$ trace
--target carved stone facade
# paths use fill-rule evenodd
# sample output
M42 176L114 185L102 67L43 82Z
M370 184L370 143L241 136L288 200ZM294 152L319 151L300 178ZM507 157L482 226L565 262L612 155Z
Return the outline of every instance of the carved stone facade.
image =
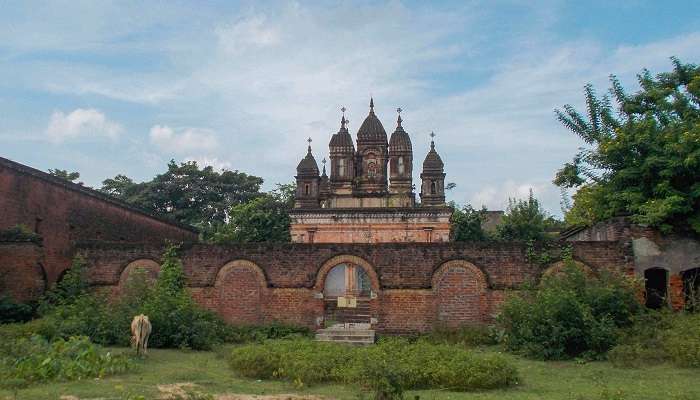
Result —
M445 205L444 165L432 141L430 150L425 159L421 176L421 204L416 203L413 180L413 154L410 136L403 128L401 115L397 120L397 126L389 140L383 125L374 112L374 103L372 98L369 113L358 130L356 146L347 128L347 122L343 114L339 131L331 136L329 144L330 176L326 173L325 158L321 174L310 145L306 155L298 165L296 178L297 184L295 208L291 213L291 241L303 243L372 243L395 242L447 242L449 237L451 209Z

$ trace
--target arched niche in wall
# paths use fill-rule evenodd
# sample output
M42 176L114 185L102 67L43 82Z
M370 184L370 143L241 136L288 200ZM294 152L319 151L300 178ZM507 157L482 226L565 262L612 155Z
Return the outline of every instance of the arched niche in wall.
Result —
M224 265L218 272L214 283L215 299L219 313L226 322L240 324L254 324L263 322L263 310L264 292L268 286L263 270L253 262L246 260L235 260Z
M149 259L137 259L127 264L123 269L120 275L119 282L119 286L120 290L125 290L131 283L136 284L137 280L143 279L147 282L154 282L157 278L160 271L160 266L156 261Z
M483 322L486 303L487 277L481 270L473 264L465 260L452 260L444 263L433 273L432 286L436 298L437 314L436 318L439 324L453 327L465 324L474 324Z
M543 277L561 274L567 267L567 262L563 260L550 264L543 272ZM590 276L594 274L594 270L587 265L577 260L572 261L574 267L585 273L585 274Z

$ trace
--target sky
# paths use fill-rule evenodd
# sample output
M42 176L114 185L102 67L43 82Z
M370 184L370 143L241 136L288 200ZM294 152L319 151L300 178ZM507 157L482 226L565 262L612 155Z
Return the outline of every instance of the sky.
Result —
M367 115L370 95L388 135L396 128L396 108L402 107L403 126L413 139L415 184L434 130L436 147L446 165L447 181L456 183L447 200L502 210L510 197L524 198L531 188L550 214L561 216L560 190L550 183L556 171L584 144L556 120L553 110L566 104L582 109L584 84L592 83L600 94L609 88L609 74L616 74L629 91L637 91L636 76L644 67L655 73L671 70L671 55L691 64L700 62L700 1L467 1L445 2L398 1L320 2L143 1L104 2L100 1L30 2L0 0L0 156L44 170L57 168L80 172L83 183L98 188L103 180L121 173L142 182L164 171L169 160L195 160L201 164L246 172L263 178L265 190L293 180L297 163L305 154L309 136L317 160L327 157L329 136L338 131L342 107L346 107L353 136Z

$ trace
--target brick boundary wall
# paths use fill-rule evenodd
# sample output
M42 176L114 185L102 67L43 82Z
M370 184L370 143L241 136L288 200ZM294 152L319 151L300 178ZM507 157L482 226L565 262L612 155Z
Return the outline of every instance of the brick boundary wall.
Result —
M236 324L258 324L276 321L303 325L314 329L322 326L324 311L323 290L325 276L331 267L343 262L351 262L365 269L371 281L372 291L370 310L375 327L381 332L404 333L425 331L437 325L454 326L467 323L486 323L491 321L509 290L514 290L526 281L538 279L544 271L541 267L527 262L526 245L519 243L455 243L427 244L408 243L404 244L289 244L279 245L255 244L232 246L184 245L181 250L181 258L193 297L203 306L219 313L226 321ZM162 250L159 246L104 243L81 243L78 250L88 261L90 283L116 294L136 265L156 274ZM613 268L625 271L631 268L626 249L616 242L578 242L573 244L575 259L591 269Z
M93 240L162 243L167 239L175 241L196 241L198 234L195 228L153 215L93 189L58 178L39 170L0 157L0 231L22 225L38 234L42 237L43 265L47 281L51 283L56 282L70 265L72 256L75 251L73 246L76 241ZM0 268L11 267L7 265Z

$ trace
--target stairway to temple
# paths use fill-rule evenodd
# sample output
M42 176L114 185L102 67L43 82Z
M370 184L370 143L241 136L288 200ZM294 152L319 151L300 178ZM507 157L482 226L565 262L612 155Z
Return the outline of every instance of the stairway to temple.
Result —
M343 343L357 345L367 345L374 344L375 340L375 331L371 328L370 324L364 323L342 323L340 324L335 324L331 327L319 330L316 333L316 340L319 341L326 342Z

